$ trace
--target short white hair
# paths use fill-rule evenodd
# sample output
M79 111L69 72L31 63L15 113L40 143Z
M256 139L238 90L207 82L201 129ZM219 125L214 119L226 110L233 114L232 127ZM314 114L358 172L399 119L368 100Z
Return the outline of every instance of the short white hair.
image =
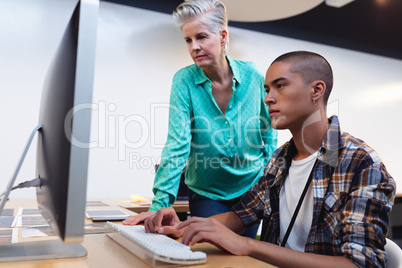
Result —
M225 30L228 32L228 23L226 11L226 8L222 2L218 0L186 0L182 3L181 3L173 13L173 18L180 28L187 22L201 15L205 15L205 17L202 21L209 29L212 33L216 34L220 34L221 30ZM224 48L225 53L227 53L229 40L229 34L228 34L226 40Z

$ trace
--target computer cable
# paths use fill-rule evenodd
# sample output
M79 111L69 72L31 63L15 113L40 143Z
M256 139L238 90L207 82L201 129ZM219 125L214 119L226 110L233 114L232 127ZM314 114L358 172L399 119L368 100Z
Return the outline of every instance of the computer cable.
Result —
M12 188L11 191L15 190L16 189L24 188L35 187L40 187L42 182L41 178L35 178L35 179L28 181L27 181L20 183ZM6 193L6 191L0 195L0 200Z

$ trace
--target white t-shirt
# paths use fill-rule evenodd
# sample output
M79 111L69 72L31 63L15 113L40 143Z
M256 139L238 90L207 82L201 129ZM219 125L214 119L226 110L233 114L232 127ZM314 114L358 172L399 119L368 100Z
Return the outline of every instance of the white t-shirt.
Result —
M291 166L289 169L288 175L281 189L279 198L280 232L279 242L281 243L285 235L300 198L313 167L317 156L317 152L304 159L300 160L292 160ZM307 237L311 227L313 214L313 188L311 183L307 192L294 224L291 232L289 236L285 247L288 248L299 251L304 252L305 245L307 240Z

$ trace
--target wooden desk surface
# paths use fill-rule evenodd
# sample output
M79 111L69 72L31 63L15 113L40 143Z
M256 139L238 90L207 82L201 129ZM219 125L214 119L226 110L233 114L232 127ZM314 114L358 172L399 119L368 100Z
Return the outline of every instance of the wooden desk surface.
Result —
M102 198L98 199L90 198L89 201L94 201L98 200L103 202L111 206L114 206L120 208L126 209L135 213L139 213L148 211L150 204L146 204L138 202L131 201L126 198L127 199L121 198ZM172 206L175 210L177 213L189 212L189 206L188 201L176 201Z
M86 234L82 245L87 249L88 253L87 257L80 258L48 260L0 263L0 268L4 267L11 268L22 267L26 268L37 267L46 267L59 268L72 267L76 268L87 267L105 268L114 267L123 268L128 267L143 268L149 268L149 266L141 260L104 234ZM202 265L190 266L185 267L211 268L220 267L235 267L244 268L249 267L253 268L266 267L274 267L253 258L245 256L235 256L225 252L207 243L194 245L193 249L204 251L207 255L207 263ZM19 207L33 207L37 205L35 201L22 199L20 200L10 200L6 205L7 208L14 208L15 210ZM99 199L103 202L112 206L116 205L116 199Z
M72 267L77 268L86 267L107 268L111 267L126 268L149 268L149 266L141 260L104 234L91 234L85 236L85 241L81 244L88 250L88 256L80 258L33 261L6 263L0 263L0 267L17 268L25 267L23 268L46 267L59 268ZM202 265L188 266L185 267L212 268L220 267L255 268L266 268L274 266L265 263L253 258L245 256L236 256L226 253L215 247L207 243L203 243L193 247L194 249L203 251L208 254L207 263Z
M120 205L121 207L137 213L146 212L150 208L150 204L143 204L136 202L129 202L125 203L120 203ZM185 213L189 212L189 206L188 201L176 201L172 206L178 214L179 213Z

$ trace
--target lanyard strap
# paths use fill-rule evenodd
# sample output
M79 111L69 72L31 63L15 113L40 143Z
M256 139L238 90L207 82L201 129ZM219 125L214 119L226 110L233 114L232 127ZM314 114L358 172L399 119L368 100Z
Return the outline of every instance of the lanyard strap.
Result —
M290 223L281 244L282 247L285 247L286 244L291 231L295 222L297 216L299 212L301 206L303 202L308 189L311 183L313 176L313 172L315 164L314 165L307 181L303 191L298 202L297 206L293 215Z

